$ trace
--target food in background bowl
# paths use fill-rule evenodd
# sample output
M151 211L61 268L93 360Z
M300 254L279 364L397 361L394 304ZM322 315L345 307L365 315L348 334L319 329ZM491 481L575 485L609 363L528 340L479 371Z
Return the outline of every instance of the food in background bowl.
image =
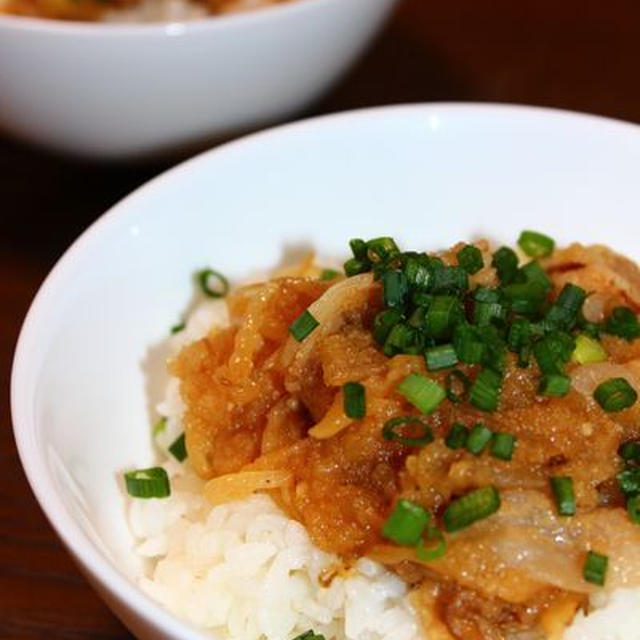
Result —
M0 13L55 19L74 20L98 20L103 19L114 22L121 21L154 21L198 18L210 14L221 14L254 9L285 2L290 0L112 0L0 0Z
M156 431L169 457L163 466L126 473L127 488L136 499L130 504L130 524L139 541L138 553L154 562L141 584L148 593L188 621L230 639L363 640L407 639L467 640L595 637L622 612L633 617L640 581L640 437L638 428L640 268L604 246L557 248L549 236L526 230L519 238L520 255L506 246L491 252L488 242L462 243L438 254L402 252L390 237L351 241L353 257L344 264L345 275L307 260L297 268L230 292L226 278L208 268L198 275L203 292L216 300L203 305L186 322L173 328L172 377Z

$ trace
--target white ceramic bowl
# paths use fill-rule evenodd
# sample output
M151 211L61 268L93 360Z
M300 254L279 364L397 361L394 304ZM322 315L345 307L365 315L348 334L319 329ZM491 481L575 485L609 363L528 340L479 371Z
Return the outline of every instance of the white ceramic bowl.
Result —
M320 96L349 66L380 27L396 0L296 0L264 9L183 23L130 25L67 22L0 15L0 130L22 139L73 154L109 159L175 152L291 116Z
M639 259L640 127L599 118L554 111L511 107L432 105L369 110L307 121L252 136L203 154L143 186L94 224L67 252L44 283L29 312L18 343L12 379L12 409L17 441L25 470L41 506L82 569L118 616L141 638L202 638L149 600L131 582L138 571L124 517L123 498L118 481L121 470L153 463L148 408L163 371L161 344L192 296L191 274L208 264L238 280L253 270L273 268L287 249L309 245L325 256L345 255L349 237L393 234L404 247L439 248L478 234L513 243L522 227L535 228L552 234L558 241L602 242Z

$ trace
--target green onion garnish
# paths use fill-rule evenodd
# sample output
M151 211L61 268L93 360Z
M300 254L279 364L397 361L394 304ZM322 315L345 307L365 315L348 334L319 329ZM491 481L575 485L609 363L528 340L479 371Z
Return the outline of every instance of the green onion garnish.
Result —
M170 334L174 334L178 333L182 331L186 328L186 324L184 322L172 326L170 329Z
M469 364L478 364L482 362L486 349L478 328L464 323L459 323L454 330L453 338L453 342L459 361Z
M153 428L153 436L155 436L161 433L165 430L167 423L167 418L163 416L158 419Z
M363 239L357 238L349 240L349 244L353 254L354 258L360 260L367 260L367 243Z
M313 630L308 630L308 631L295 637L293 640L325 640L325 635L315 633Z
M464 401L471 386L471 382L467 376L463 372L458 369L455 369L446 376L445 383L445 388L447 397L451 402L456 404Z
M457 252L456 256L459 264L468 274L472 275L478 272L484 265L481 250L472 245L466 245Z
M169 446L169 451L179 462L183 462L187 457L187 453L185 439L185 434L183 433Z
M345 262L343 266L345 273L346 277L351 277L369 271L370 267L369 263L363 261L356 258L351 258Z
M617 412L631 407L637 401L637 393L625 378L620 377L616 378L612 378L600 384L594 391L593 396L601 407L608 412Z
M586 293L584 289L571 283L567 283L563 288L557 299L546 314L544 321L545 326L550 329L558 329L568 331L572 329L577 321L579 313L586 297Z
M403 272L394 270L387 270L382 275L383 299L386 306L392 308L402 308L405 306L409 291L409 284L407 279Z
M596 363L606 361L607 357L607 353L599 341L591 337L584 333L580 333L575 339L576 346L571 358L575 362L582 364Z
M575 498L572 478L567 476L555 476L550 478L550 482L557 509L559 515L569 516L575 515L576 509Z
M404 273L411 287L420 291L428 289L432 280L432 272L430 266L430 258L425 254L410 254L406 259L404 266Z
M530 282L514 282L508 285L502 287L502 292L505 298L509 301L512 312L528 315L537 314L546 300L547 290L544 286L534 280Z
M431 260L432 270L432 281L431 288L434 293L441 294L448 294L452 293L457 294L465 291L468 287L468 273L461 267L439 265L434 267L434 262Z
M469 526L477 521L485 518L496 512L500 507L500 498L498 490L492 486L487 486L473 491L451 502L444 512L443 517L445 528L448 532L456 532Z
M412 546L417 544L421 538L423 532L431 520L431 514L421 506L406 499L401 499L397 503L393 511L385 523L382 530L382 535L386 538L400 545Z
M640 524L640 495L636 495L628 498L627 503L627 511L629 515L631 521L635 524Z
M608 565L608 557L600 554L593 551L589 551L583 568L583 573L584 579L588 582L601 586L605 584Z
M511 249L507 247L502 247L493 254L492 265L496 270L501 283L504 285L508 284L514 281L518 270L518 258L515 252Z
M633 340L640 337L640 325L636 314L628 307L620 306L613 309L612 313L605 323L605 332L619 336L629 341Z
M528 347L531 343L532 337L531 322L525 318L515 318L510 326L508 334L507 343L510 350L517 353L521 351L523 347Z
M347 382L343 387L343 406L345 415L350 418L360 420L364 418L366 414L366 408L365 389L363 385L357 382Z
M495 321L502 323L506 320L507 312L507 307L503 304L501 295L498 291L484 287L480 287L475 290L474 295L473 323L478 326L486 326Z
M423 413L428 414L432 413L446 397L446 391L436 382L419 374L413 373L405 378L397 387L398 392Z
M617 474L616 476L620 489L625 495L630 496L640 494L640 467L634 467L625 469Z
M399 249L392 237L380 237L368 241L366 244L366 255L370 262L377 263L385 261L399 253Z
M132 497L141 498L164 498L170 496L171 491L169 479L167 473L163 467L154 467L153 468L141 469L128 472L124 474L127 491Z
M401 416L387 421L383 427L382 434L385 439L391 441L397 441L406 446L424 446L432 442L434 438L431 428L419 418L415 416ZM413 427L418 429L422 433L419 435L405 435L399 430L403 427Z
M378 344L383 345L393 327L401 321L402 317L402 312L398 309L390 309L382 311L376 315L373 325L373 334L374 338Z
M425 330L428 336L437 339L442 339L447 337L450 333L453 326L462 316L462 310L460 301L457 297L451 296L440 295L433 298L425 316Z
M319 323L309 311L305 310L289 327L289 331L296 341L301 342L315 329L319 326Z
M339 274L337 270L329 268L325 268L327 269L323 269L320 275L320 280L323 281L327 281L335 279Z
M384 343L383 352L386 356L390 357L398 353L405 353L413 343L416 336L415 330L411 327L401 322L399 322L393 326Z
M514 450L515 449L516 439L513 434L502 432L495 432L491 444L490 452L493 457L506 461L510 461L512 459Z
M434 526L428 526L424 535L419 540L416 548L416 552L419 559L426 562L434 561L444 556L447 548L446 541L442 532ZM436 540L438 544L426 548L424 544L424 537L431 541Z
M480 455L487 446L493 435L491 430L481 423L476 423L472 428L467 439L466 446L467 451L475 455Z
M563 332L556 331L549 334L534 344L533 351L541 371L546 374L562 374L565 366L575 349L575 342L571 336Z
M521 267L520 271L526 282L537 284L547 295L552 288L552 283L547 273L540 265L537 261L531 261Z
M554 397L563 397L570 391L571 381L568 376L560 374L545 374L541 380L538 389L538 393L543 396Z
M529 230L524 230L521 234L518 240L518 244L524 253L528 256L534 258L542 258L551 255L555 247L555 243L553 239L541 233Z
M213 298L219 298L223 297L229 292L230 286L228 280L220 273L210 268L206 268L198 272L197 277L201 289L206 296Z
M428 370L434 371L451 367L458 363L457 353L451 343L429 348L425 352L425 358Z
M498 406L502 381L501 375L489 369L483 369L478 375L470 390L470 399L471 403L482 411L491 412L496 410Z
M446 446L450 449L455 450L463 448L466 446L470 431L466 426L460 423L454 423L451 427L444 441Z
M622 444L618 449L618 453L622 459L628 462L631 461L636 461L640 460L640 441L629 441Z

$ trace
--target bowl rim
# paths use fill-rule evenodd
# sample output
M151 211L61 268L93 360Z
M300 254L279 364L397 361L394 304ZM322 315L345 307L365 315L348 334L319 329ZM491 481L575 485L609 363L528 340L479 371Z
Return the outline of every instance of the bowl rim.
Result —
M380 120L405 114L433 117L461 118L488 115L529 120L570 121L609 130L611 134L627 138L635 135L640 146L640 125L613 118L560 109L501 103L470 103L436 102L397 105L360 109L319 116L275 127L243 137L203 152L165 171L143 184L112 206L79 235L58 260L40 286L26 314L16 345L11 372L10 399L13 431L21 463L30 486L41 508L55 532L92 582L98 585L151 627L158 627L165 633L184 640L203 640L211 637L179 619L147 595L123 574L97 547L75 521L48 480L49 471L37 444L37 422L32 412L29 355L40 341L38 325L42 325L43 311L74 269L75 259L107 229L118 224L135 210L136 202L150 192L190 172L192 168L228 152L264 143L271 144L281 137L303 130L312 130L356 120Z
M141 23L89 21L77 21L0 13L0 32L4 30L42 34L53 36L86 36L106 38L128 36L146 37L161 36L180 36L189 33L230 28L244 28L291 16L326 5L336 4L338 0L290 0L272 5L220 15L211 15L191 20L158 21ZM372 3L377 0L367 0ZM343 2L350 0L339 0Z

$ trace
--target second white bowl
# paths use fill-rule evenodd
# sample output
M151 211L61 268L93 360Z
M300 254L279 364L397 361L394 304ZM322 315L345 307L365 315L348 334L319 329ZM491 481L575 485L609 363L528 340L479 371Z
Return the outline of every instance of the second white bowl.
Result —
M349 66L379 28L396 0L297 0L270 8L186 23L131 25L68 22L0 15L0 128L16 137L72 154L111 159L171 152L291 116L322 94Z

